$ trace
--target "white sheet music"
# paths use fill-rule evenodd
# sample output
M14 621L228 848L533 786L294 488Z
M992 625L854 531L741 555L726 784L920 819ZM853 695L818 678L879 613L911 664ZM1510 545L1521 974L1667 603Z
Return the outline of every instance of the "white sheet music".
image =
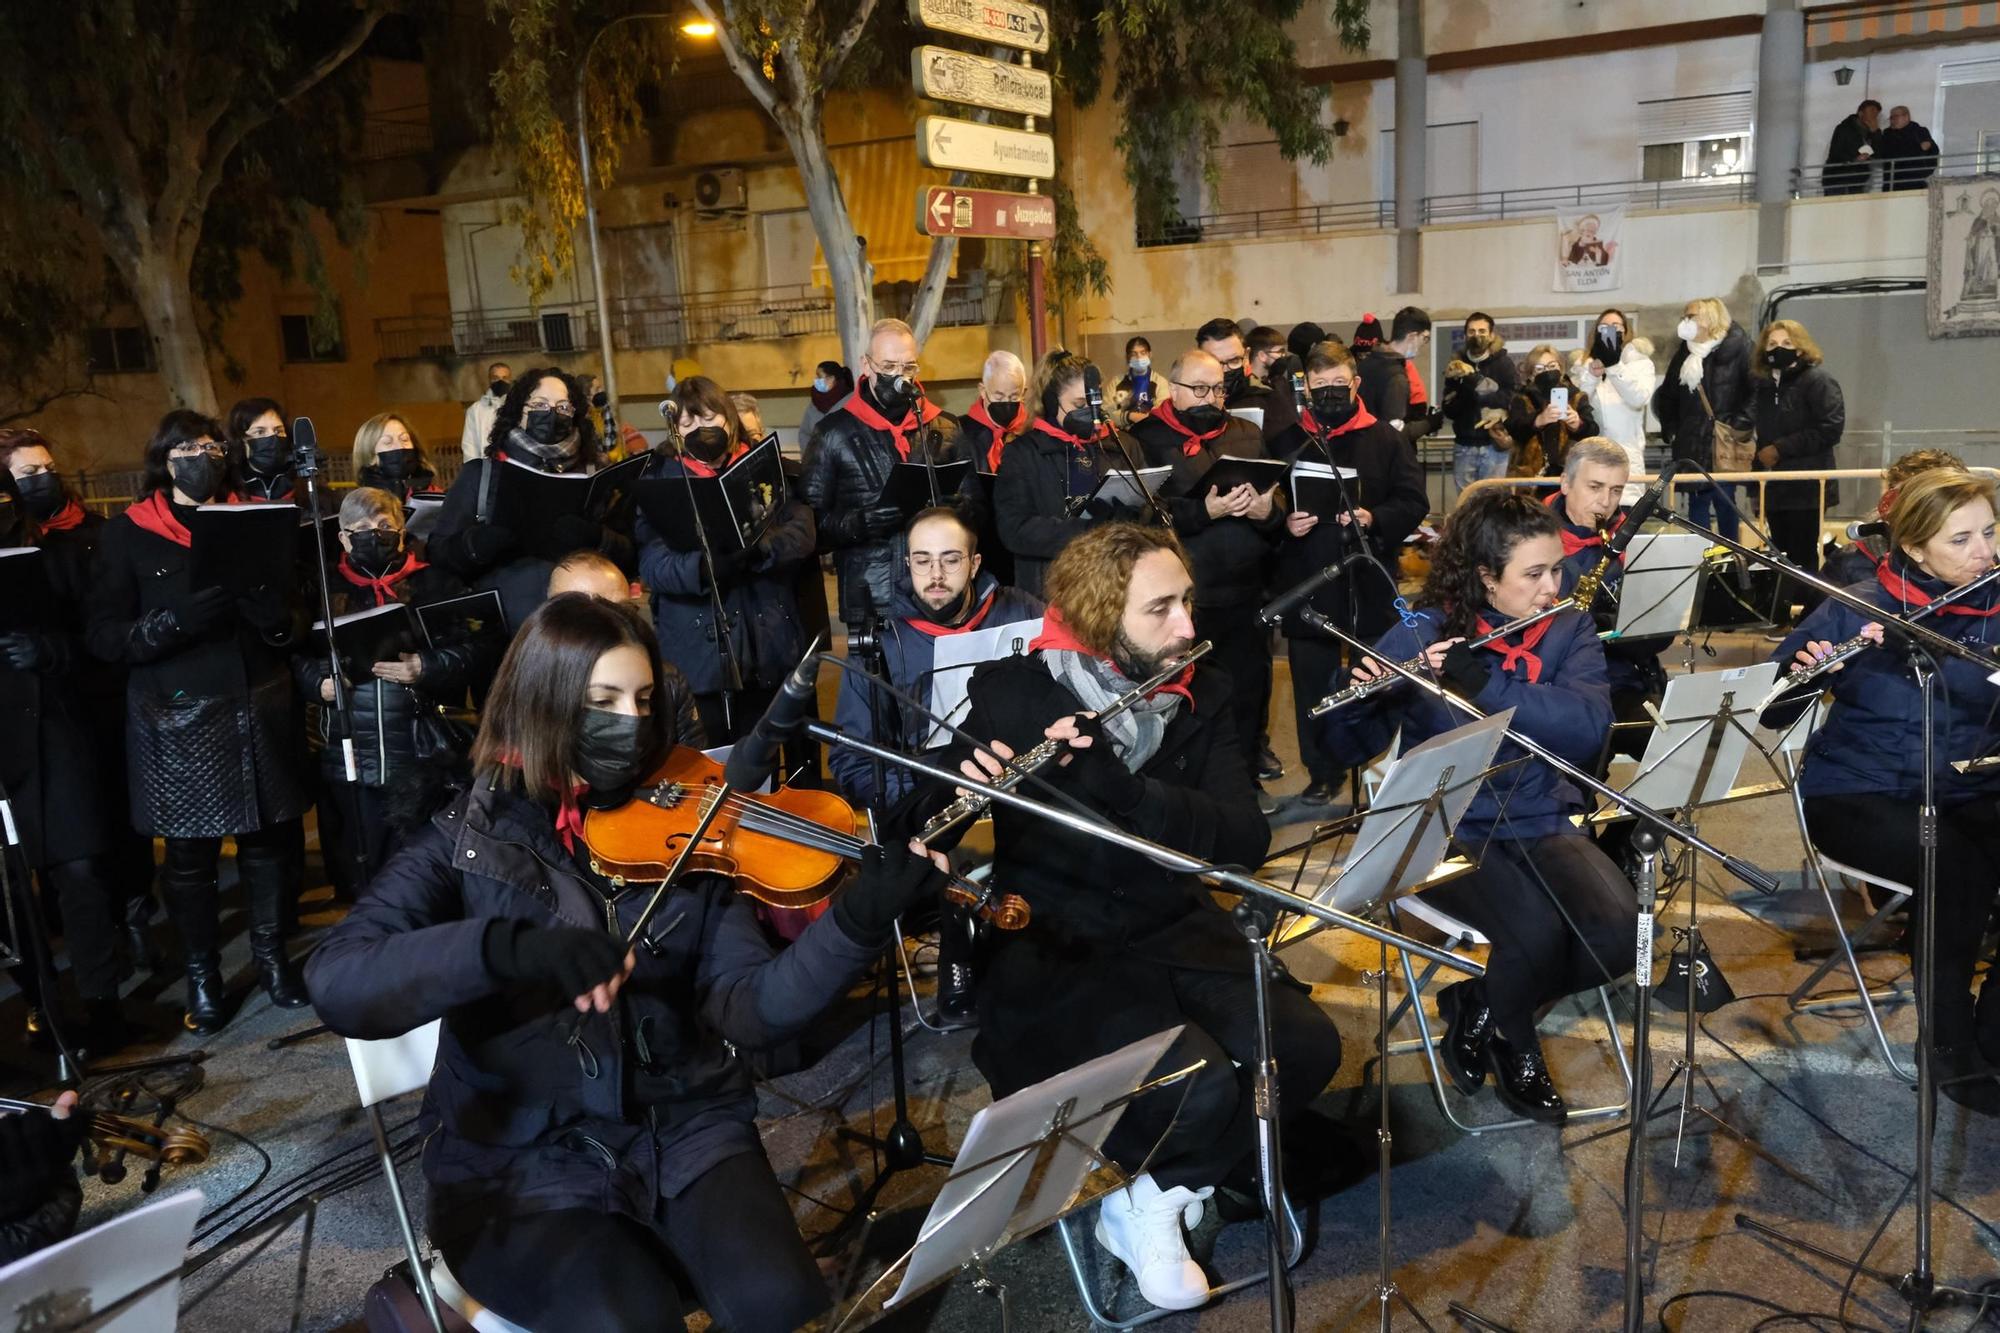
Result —
M930 706L932 713L956 725L962 722L969 708L967 685L973 670L982 663L1026 652L1028 644L1042 632L1043 620L1039 618L937 637L930 687ZM922 745L926 750L946 744L952 738L945 728L934 726Z
M1778 663L1765 662L1745 667L1699 672L1671 677L1658 711L1662 724L1653 731L1635 777L1624 790L1631 798L1661 811L1722 800L1733 787L1757 726L1757 708L1776 680ZM1723 722L1714 760L1699 791L1694 790L1725 695L1731 697L1730 722Z
M1699 580L1697 574L1707 542L1702 536L1677 532L1636 535L1626 553L1623 575L1618 588L1619 605L1616 638L1638 638L1681 633L1689 624Z
M189 1189L152 1201L0 1269L0 1310L14 1316L33 1304L45 1307L57 1325L67 1326L92 1311L101 1311L181 1266L204 1199L200 1191ZM175 1328L181 1283L178 1278L162 1285L102 1327L105 1333L157 1333Z

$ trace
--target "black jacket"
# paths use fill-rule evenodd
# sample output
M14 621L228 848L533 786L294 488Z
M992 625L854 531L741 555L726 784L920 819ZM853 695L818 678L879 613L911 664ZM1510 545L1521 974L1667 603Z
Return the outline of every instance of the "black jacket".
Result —
M1864 144L1879 152L1882 147L1882 131L1868 129L1862 125L1857 114L1851 113L1838 123L1830 139L1825 161L1829 165L1862 162L1868 160L1861 157L1859 151Z
M1502 348L1497 348L1481 361L1467 363L1473 366L1472 376L1446 380L1441 405L1453 428L1455 444L1469 447L1488 447L1492 445L1489 429L1479 424L1483 411L1508 408L1518 384L1518 367L1513 358Z
M1398 575L1402 544L1430 512L1424 474L1402 434L1382 422L1378 421L1329 437L1329 458L1299 425L1274 442L1273 453L1292 461L1304 458L1358 471L1360 475L1347 483L1352 503L1371 512L1372 524L1366 531L1370 549L1392 578ZM1397 588L1375 568L1358 564L1313 595L1308 604L1351 632L1371 639L1383 632L1391 621ZM1303 537L1282 536L1272 583L1286 589L1354 551L1349 535L1332 514L1321 514L1319 523ZM1291 638L1316 634L1288 616L1284 629Z
M676 1195L721 1160L758 1149L755 1091L740 1051L762 1049L786 1037L839 995L880 951L850 939L829 912L775 956L747 898L712 876L696 876L668 896L612 1013L579 1019L568 998L545 988L503 987L485 964L484 938L497 919L628 932L651 895L651 886L630 885L609 901L558 842L549 809L520 795L480 787L449 802L375 875L368 892L309 958L305 977L321 1019L344 1037L386 1039L442 1017L443 1027L423 1114L436 1131L422 1154L436 1215L510 1216L579 1206L649 1222L661 1200ZM641 1032L659 1070L650 1079L664 1093L638 1105L635 1034Z
M1260 600L1268 564L1283 529L1283 499L1275 498L1269 517L1261 521L1239 518L1211 519L1205 506L1206 488L1200 481L1219 456L1258 458L1267 456L1259 430L1248 421L1232 417L1221 435L1191 456L1184 451L1185 438L1156 415L1136 425L1129 435L1142 446L1145 466L1170 466L1173 472L1161 490L1176 531L1189 550L1198 606L1242 605Z
M1073 477L1074 446L1033 426L1005 447L993 484L993 509L999 540L1013 559L1013 585L1039 598L1049 564L1072 539L1095 524L1113 518L1144 520L1146 514L1096 501L1089 510L1068 514L1069 501L1086 495L1111 464L1110 452L1119 448L1118 442L1106 441L1101 448L1092 446L1085 469L1092 480L1086 485L1080 475ZM1131 445L1132 457L1144 462L1137 445Z
M1938 148L1930 130L1913 121L1901 128L1889 127L1881 131L1880 152L1884 160L1887 187L1891 189L1907 189L1920 188L1926 184L1937 168Z
M199 636L184 632L175 613L194 594L190 549L136 525L129 511L107 524L98 550L86 610L86 639L92 655L129 666L126 724L132 823L137 831L155 836L210 837L253 831L301 815L310 803L301 737L288 668L288 652L298 629L289 589L267 587L238 602L229 621Z
M1756 435L1758 448L1775 447L1780 455L1775 467L1767 468L1760 460L1756 470L1795 471L1830 469L1835 466L1835 449L1844 432L1845 416L1842 389L1823 365L1814 364L1777 378L1754 378ZM1808 482L1769 485L1764 499L1767 507L1791 510L1818 508L1818 484ZM1839 500L1838 482L1826 482L1826 495L1829 505Z
M1713 467L1713 420L1698 394L1681 384L1681 371L1689 353L1685 342L1676 349L1654 393L1652 408L1675 459L1688 459L1708 469ZM1738 431L1751 429L1753 412L1749 368L1751 349L1749 337L1740 325L1735 322L1702 362L1701 382L1716 416Z
M894 465L903 461L890 432L867 426L843 404L820 421L801 488L814 513L821 550L832 552L838 577L839 615L850 624L858 623L870 605L880 613L890 604L894 577L890 536L870 537L866 532L865 511L877 505ZM969 457L955 417L942 412L919 430L928 434L928 457L939 464ZM969 471L957 500L976 523L980 509L978 483ZM922 462L926 456L926 442L914 432L909 437L911 462ZM872 397L872 387L865 382L857 392Z
M1597 425L1590 397L1564 376L1560 387L1568 387L1570 405L1578 415L1580 423L1574 431L1561 419L1537 428L1534 423L1549 401L1550 391L1542 389L1531 381L1517 386L1509 404L1506 429L1514 441L1517 462L1533 443L1539 443L1543 459L1542 475L1560 474L1568 446L1573 441L1597 434Z
M1372 415L1382 422L1407 421L1411 415L1407 358L1385 344L1379 344L1358 360L1359 396Z

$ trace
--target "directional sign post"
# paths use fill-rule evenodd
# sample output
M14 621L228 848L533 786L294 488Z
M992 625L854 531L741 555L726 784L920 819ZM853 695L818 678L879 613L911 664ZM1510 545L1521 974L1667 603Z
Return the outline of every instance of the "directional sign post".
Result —
M916 136L919 159L925 166L946 170L959 170L992 175L1050 179L1055 175L1054 141L1051 136L937 116L925 116L917 120Z
M1021 0L909 0L909 17L919 26L981 41L1045 54L1049 46L1049 32L1046 8Z
M981 107L1027 116L1049 117L1053 104L1051 76L1044 71L926 44L912 51L912 85L919 95L941 101Z
M1055 201L1048 196L944 186L923 187L918 193L918 230L932 236L952 236L1020 240L1049 240L1056 235Z

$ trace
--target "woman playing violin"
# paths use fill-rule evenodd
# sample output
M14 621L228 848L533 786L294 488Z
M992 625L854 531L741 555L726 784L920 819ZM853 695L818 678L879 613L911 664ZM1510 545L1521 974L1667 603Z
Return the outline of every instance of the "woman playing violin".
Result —
M440 1016L444 1023L425 1111L439 1127L424 1153L432 1236L468 1293L510 1320L531 1327L610 1329L678 1327L696 1305L729 1330L791 1330L826 1308L829 1297L758 1141L750 1071L741 1054L790 1036L849 986L886 944L898 913L940 879L932 862L902 849L870 850L858 877L789 949L777 955L729 880L698 874L676 885L633 950L625 942L655 886L609 881L593 871L580 830L583 810L620 806L666 751L652 701L662 674L654 638L633 608L569 593L549 600L526 621L501 664L475 745L471 781L442 801L313 956L306 976L321 1017L342 1036L386 1039Z

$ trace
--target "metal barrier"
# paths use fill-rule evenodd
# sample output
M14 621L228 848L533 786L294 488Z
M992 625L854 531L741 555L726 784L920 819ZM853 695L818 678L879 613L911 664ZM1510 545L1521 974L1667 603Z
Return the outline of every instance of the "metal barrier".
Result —
M1791 169L1792 196L1797 197L1843 196L1890 191L1923 191L1932 175L1945 178L1973 175L1992 171L1997 163L1994 154L1988 150L1895 159L1875 158L1863 163L1839 164L1812 164Z

